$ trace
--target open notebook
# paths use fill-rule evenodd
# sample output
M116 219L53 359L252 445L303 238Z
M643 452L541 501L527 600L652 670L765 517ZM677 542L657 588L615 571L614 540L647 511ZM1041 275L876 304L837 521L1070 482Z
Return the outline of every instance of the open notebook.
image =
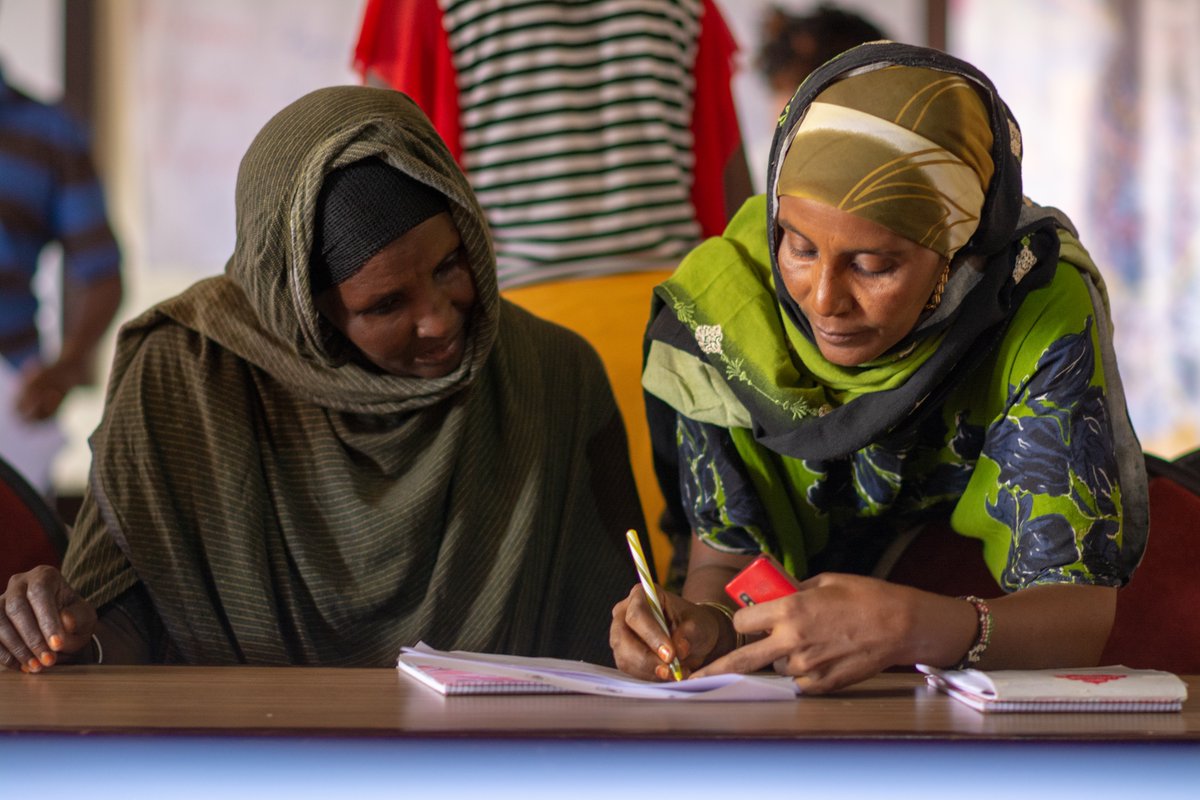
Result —
M579 661L499 655L458 651L438 651L420 642L416 647L402 649L397 662L397 669L445 695L560 693L577 693L631 698L702 701L757 701L794 699L799 691L794 681L785 676L728 674L674 682L657 682L635 679L615 669Z
M951 671L918 664L918 669L926 674L928 683L963 703L983 712L1159 712L1180 711L1187 696L1187 686L1178 676L1165 671L1132 669L1120 666L1069 669L984 671L974 670Z

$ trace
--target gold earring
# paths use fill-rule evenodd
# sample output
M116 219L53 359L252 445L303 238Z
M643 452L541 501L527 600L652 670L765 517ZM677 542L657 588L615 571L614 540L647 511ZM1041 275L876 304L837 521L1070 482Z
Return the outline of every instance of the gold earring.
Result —
M950 262L947 260L937 282L929 299L925 305L923 310L930 311L937 309L940 304L950 273Z

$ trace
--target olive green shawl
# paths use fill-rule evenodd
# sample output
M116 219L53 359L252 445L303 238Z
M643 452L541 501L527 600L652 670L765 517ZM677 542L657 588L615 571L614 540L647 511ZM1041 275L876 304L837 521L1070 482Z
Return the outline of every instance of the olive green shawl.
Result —
M445 648L607 660L609 611L634 579L621 543L624 530L641 522L621 424L599 360L583 341L498 299L491 245L470 188L423 114L399 92L340 86L304 96L272 119L251 145L238 174L237 244L224 276L201 282L122 327L103 419L91 441L94 453L90 485L65 565L68 578L97 605L107 604L141 581L168 633L171 658L190 663L392 665L400 647L421 640ZM422 380L381 374L351 358L351 348L315 311L307 278L314 202L324 177L335 167L374 155L446 194L472 265L479 300L463 365L445 378Z

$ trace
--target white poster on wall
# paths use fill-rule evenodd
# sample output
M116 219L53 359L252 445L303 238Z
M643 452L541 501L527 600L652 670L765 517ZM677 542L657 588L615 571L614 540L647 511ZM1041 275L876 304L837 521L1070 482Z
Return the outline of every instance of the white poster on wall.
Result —
M304 93L324 86L359 82L351 69L352 53L361 19L362 3L343 0L254 0L207 0L202 4L173 0L138 0L135 36L135 98L144 223L141 229L144 261L151 268L181 268L201 274L220 272L234 245L234 190L238 163L257 132L273 114Z
M1191 0L1011 0L1003 4L979 0L955 0L950 5L948 48L987 72L1020 121L1025 145L1024 182L1026 193L1036 201L1062 208L1076 223L1082 239L1105 275L1112 303L1117 355L1133 422L1145 448L1168 457L1200 445L1200 281L1200 52L1194 44L1200 35L1200 4Z
M63 9L61 3L42 0L0 0L0 68L4 72L6 81L20 87L24 92L44 102L56 102L61 98L63 90Z

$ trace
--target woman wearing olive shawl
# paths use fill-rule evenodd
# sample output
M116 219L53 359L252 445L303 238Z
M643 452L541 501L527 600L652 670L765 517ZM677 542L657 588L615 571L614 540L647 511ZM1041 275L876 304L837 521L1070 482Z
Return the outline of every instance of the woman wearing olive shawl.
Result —
M780 119L772 152L767 196L750 200L723 235L700 246L656 292L643 377L658 451L675 457L683 507L695 534L684 596L665 598L674 636L658 633L637 588L615 609L612 636L617 663L632 674L665 677L663 662L678 654L696 674L770 668L795 676L807 691L830 691L901 663L990 668L1080 666L1098 660L1113 620L1116 592L1140 560L1148 528L1143 458L1129 423L1112 351L1106 296L1097 270L1061 215L1022 200L1019 129L985 75L936 50L876 42L848 51L807 78ZM943 597L867 576L903 529L938 519L981 543L986 564L1007 595L997 600ZM799 592L734 613L723 584L760 552L774 554L796 580Z
M71 651L196 664L392 665L401 647L423 640L434 647L609 661L605 631L632 572L623 544L624 530L642 524L622 427L601 363L582 339L498 299L494 260L483 217L466 181L423 114L399 92L339 86L308 94L275 116L258 135L241 164L237 189L237 245L223 276L201 282L129 323L121 332L103 420L91 441L94 459L89 486L65 563L57 615L36 609L47 593L45 576L26 593L41 630L23 634L27 652L9 647L23 668L38 671ZM323 291L330 285L351 286L393 250L397 272L449 286L467 321L417 349L413 370L390 369L382 349L354 325L376 325L389 345L394 308L419 301L390 289L367 307L333 303ZM423 271L428 249L412 248L412 237L431 230L452 244ZM384 225L412 230L391 243L363 240ZM377 200L392 190L395 207Z

